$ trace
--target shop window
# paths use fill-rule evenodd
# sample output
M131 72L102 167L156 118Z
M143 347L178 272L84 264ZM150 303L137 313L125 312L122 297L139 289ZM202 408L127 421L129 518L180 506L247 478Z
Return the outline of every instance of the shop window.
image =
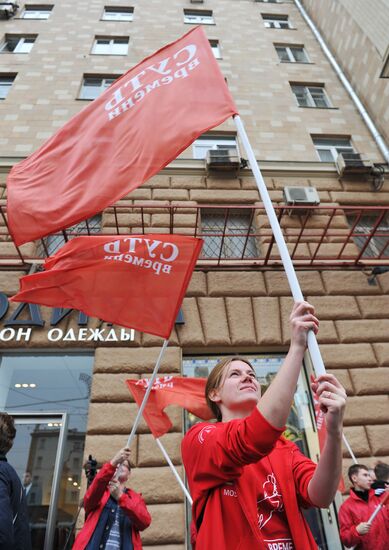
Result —
M249 211L237 209L209 209L203 208L201 211L201 235L204 241L202 252L202 258L241 259L253 258L258 257L257 245L254 226L252 222L253 218L253 211Z
M287 45L276 44L275 48L281 62L300 63L308 63L309 61L307 54L303 46Z
M352 235L354 241L360 251L363 250L362 258L389 258L389 213L381 213L367 214L360 216L352 215L348 215L348 223L353 230Z
M197 24L214 24L213 12L210 10L200 10L184 9L184 23Z
M36 35L32 36L15 35L7 34L0 46L0 53L21 53L23 54L30 53L34 44L36 39Z
M118 77L110 75L108 76L88 75L84 75L79 96L79 99L90 100L94 100L112 84Z
M295 84L291 83L291 88L296 98L297 102L300 107L327 108L331 107L330 103L324 88L324 85L303 85Z
M88 219L66 229L66 233L68 240L78 236L98 234L101 230L101 213ZM63 234L54 234L44 238L40 242L37 248L39 256L51 256L65 244L65 238Z
M128 7L122 6L118 7L112 6L105 6L102 18L103 20L112 21L133 21L134 11L134 7Z
M50 16L53 9L53 5L48 5L44 4L40 5L36 5L30 4L32 5L25 5L20 18L29 19L49 19Z
M289 20L288 15L262 14L261 13L265 28L280 29L289 29L293 28Z
M105 55L127 55L128 51L129 37L96 37L94 43L92 47L92 54Z
M286 425L284 436L295 443L302 453L316 461L317 457L318 442L316 432L316 428L313 422L314 414L306 371L303 369L298 381L293 404ZM315 540L319 548L328 549L341 549L337 526L328 525L328 510L321 511L314 508L302 511L309 525ZM245 355L254 367L260 386L262 395L276 375L284 360L284 354L264 354L260 355ZM206 378L222 356L204 355L202 356L188 356L183 358L183 376ZM201 420L184 410L184 433ZM190 534L191 512L191 506L186 506L186 525L187 533ZM187 549L190 550L189 542L190 536L187 536ZM332 505L331 513L334 513Z
M336 162L337 156L341 153L351 153L355 152L353 145L351 143L350 138L344 137L312 137L314 145L319 157L321 162Z
M16 77L16 75L0 75L0 100L2 100L6 98L11 88Z

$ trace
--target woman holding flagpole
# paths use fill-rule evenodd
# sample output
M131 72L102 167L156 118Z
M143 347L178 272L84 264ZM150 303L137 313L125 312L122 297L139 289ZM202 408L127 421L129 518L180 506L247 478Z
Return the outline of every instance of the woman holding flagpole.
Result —
M147 528L151 522L151 518L141 495L125 486L131 474L130 457L131 450L126 447L117 452L111 461L103 465L85 494L84 503L86 518L84 525L76 539L72 550L141 550L142 546L139 532Z
M182 445L182 455L193 500L192 544L199 550L245 550L257 548L299 550L313 549L317 546L301 512L300 507L328 507L335 495L341 472L342 423L346 400L345 390L332 374L324 374L311 383L326 418L327 439L318 466L303 455L295 445L281 436L290 410L307 343L307 333L311 330L317 333L319 325L312 306L306 302L296 302L290 315L291 333L291 344L284 363L262 398L253 367L246 359L233 356L219 362L209 376L206 388L206 399L219 422L197 424L185 435Z

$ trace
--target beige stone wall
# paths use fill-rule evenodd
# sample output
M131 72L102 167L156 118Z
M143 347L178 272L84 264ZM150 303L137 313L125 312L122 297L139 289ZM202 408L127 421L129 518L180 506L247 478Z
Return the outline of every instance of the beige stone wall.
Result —
M365 125L293 3L268 4L245 0L236 1L207 0L206 8L214 11L215 25L204 25L208 38L220 40L222 52L221 67L245 124L257 158L281 161L317 161L318 157L309 134L333 134L351 136L356 148L373 160L381 161L381 156ZM65 3L56 2L50 19L44 21L17 19L0 22L0 33L37 33L38 37L30 54L0 54L2 72L17 72L17 78L6 100L0 102L0 143L2 156L25 156L32 152L87 103L78 99L83 74L121 74L162 45L177 38L194 26L183 23L183 8L195 6L179 0L138 0L135 4L134 21L130 23L101 21L104 0L89 3L70 0ZM333 109L316 109L299 107L289 85L290 81L325 84ZM90 55L94 35L130 36L128 56ZM305 45L311 64L280 63L273 43L301 44ZM265 29L260 13L288 15L293 26L291 30ZM376 103L384 101L384 89L371 91ZM218 130L235 132L234 124L230 121L223 124ZM191 150L182 155L192 157Z
M322 0L318 2L314 0L304 0L302 2L317 25L325 40L364 104L388 144L389 138L389 79L380 77L389 46L389 3L385 0L378 0L374 2L367 2L363 0Z

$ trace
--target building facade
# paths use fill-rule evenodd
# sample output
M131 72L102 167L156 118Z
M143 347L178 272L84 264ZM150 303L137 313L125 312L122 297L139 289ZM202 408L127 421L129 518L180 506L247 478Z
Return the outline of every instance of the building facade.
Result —
M0 406L14 414L18 424L18 437L10 460L19 472L30 471L41 501L30 504L35 548L63 549L75 521L83 523L78 504L87 484L82 466L91 454L101 464L125 444L138 409L123 382L150 376L162 344L161 338L122 329L72 311L8 303L8 297L17 291L19 278L76 234L186 233L204 238L203 251L183 302L182 315L177 322L160 370L161 375L206 376L220 356L246 353L252 360L265 387L275 374L288 348L288 318L293 300L251 170L242 160L247 157L231 119L198 139L164 170L114 205L74 228L16 249L6 229L6 177L12 166L35 150L69 119L103 91L121 74L166 43L175 40L195 25L203 25L251 141L297 271L303 294L315 307L322 326L317 337L327 370L334 373L345 386L349 399L345 418L345 434L358 460L372 466L378 460L389 462L389 184L384 156L294 2L241 0L133 0L26 4L8 10L0 20ZM143 420L132 448L132 488L142 492L154 521L142 535L144 548L182 550L188 547L189 510L183 495ZM360 40L338 41L331 19L350 9L350 2L336 0L333 11L308 1L303 3L346 70L382 135L387 138L389 79L377 77L377 100L370 105L357 60L348 67L348 45L357 57ZM307 380L313 370L307 355L286 434L315 460L319 452ZM336 506L308 517L320 548L341 548L337 534ZM181 475L180 443L184 432L195 419L172 407L173 428L161 440ZM359 14L360 2L351 23L364 33L366 60L362 62L379 71L373 47L368 40L372 38L371 22ZM380 21L389 18L387 1L380 3ZM386 49L381 33L372 43L381 53ZM344 449L344 472L352 462L346 449Z

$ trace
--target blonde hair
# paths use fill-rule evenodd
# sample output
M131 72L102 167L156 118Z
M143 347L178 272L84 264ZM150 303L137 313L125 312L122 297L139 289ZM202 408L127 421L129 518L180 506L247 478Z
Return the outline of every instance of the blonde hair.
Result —
M241 361L245 363L251 367L254 372L255 372L253 365L245 358L237 355L229 356L225 358L220 360L212 370L208 377L205 389L205 397L208 405L211 410L218 421L222 421L222 417L220 409L217 403L211 400L209 396L212 391L219 389L222 383L225 371L232 362L237 361Z

